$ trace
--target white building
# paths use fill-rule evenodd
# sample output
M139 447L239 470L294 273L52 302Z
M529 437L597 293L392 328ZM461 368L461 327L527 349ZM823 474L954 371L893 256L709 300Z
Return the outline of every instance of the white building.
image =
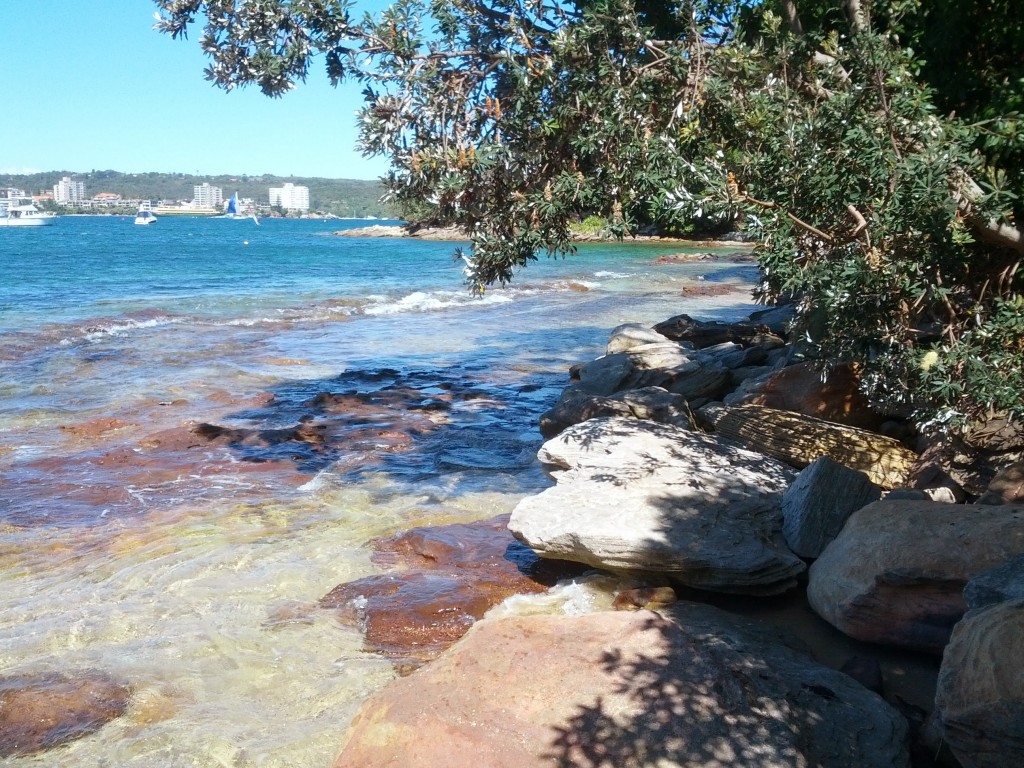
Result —
M202 208L220 208L223 203L223 195L222 188L211 186L208 182L201 185L194 186L194 196L193 203L195 207Z
M269 188L269 199L271 207L278 205L286 211L301 211L305 212L309 210L309 191L307 186L297 186L292 183L285 183L283 187L275 188Z
M86 201L85 185L84 182L74 180L69 177L63 177L53 188L54 201L60 204L77 204Z

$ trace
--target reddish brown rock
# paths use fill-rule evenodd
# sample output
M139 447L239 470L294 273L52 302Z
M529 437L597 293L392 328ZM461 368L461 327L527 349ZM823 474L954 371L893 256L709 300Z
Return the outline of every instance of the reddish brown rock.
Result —
M135 424L114 417L102 417L81 423L64 425L60 426L61 431L79 438L91 438L106 434L113 431L135 426Z
M793 766L897 768L907 767L906 724L902 716L851 678L787 648L774 637L725 612L692 603L680 603L661 613L645 611L606 612L577 616L535 616L484 620L443 657L388 686L364 703L333 768L479 768L536 768L555 766L694 768L789 768Z
M5 757L30 754L58 746L96 731L104 724L122 715L126 709L130 694L129 687L96 672L86 672L74 677L55 673L37 676L21 675L0 678L0 756Z
M839 366L824 374L808 363L799 363L781 369L751 386L743 396L728 400L730 404L755 404L775 409L792 411L824 420L870 430L877 430L886 418L873 411L868 401L859 390L859 374L855 366L849 365Z
M342 622L364 628L367 648L413 662L432 658L460 637L490 608L512 595L543 592L559 578L581 572L581 566L542 559L514 539L507 529L508 515L472 523L420 528L374 542L374 561L404 570L370 577L337 586L319 602L322 607L334 610Z

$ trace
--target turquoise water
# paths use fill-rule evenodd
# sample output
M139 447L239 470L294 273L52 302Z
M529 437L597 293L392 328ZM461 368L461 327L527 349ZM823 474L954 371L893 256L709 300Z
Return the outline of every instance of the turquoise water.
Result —
M8 675L97 669L132 686L129 713L92 735L41 755L9 759L11 766L328 766L360 701L394 674L388 661L362 651L359 633L310 607L336 584L374 573L366 541L416 525L478 519L509 511L520 498L551 483L536 461L538 416L558 397L570 365L601 355L610 329L623 322L653 323L682 312L710 319L736 319L754 309L743 292L706 300L682 295L696 283L752 281L752 267L725 263L659 264L656 257L684 250L677 245L587 245L569 259L539 259L506 288L471 297L450 243L336 237L329 233L366 222L170 219L143 228L116 217L65 217L48 228L0 231L0 668ZM296 439L298 429L319 428L322 440ZM200 438L234 429L232 441Z

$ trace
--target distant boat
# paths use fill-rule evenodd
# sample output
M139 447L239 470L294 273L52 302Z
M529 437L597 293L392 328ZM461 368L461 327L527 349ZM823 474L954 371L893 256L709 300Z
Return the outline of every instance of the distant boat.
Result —
M0 227L9 226L37 226L50 225L58 217L52 213L39 211L30 198L14 198L6 200L0 200Z
M157 217L153 212L147 208L140 208L135 218L134 223L138 225L147 225L157 222Z
M237 192L234 192L225 205L225 213L217 218L224 218L238 220L243 220L252 219L258 226L259 222L254 209L251 214L242 213L238 199Z

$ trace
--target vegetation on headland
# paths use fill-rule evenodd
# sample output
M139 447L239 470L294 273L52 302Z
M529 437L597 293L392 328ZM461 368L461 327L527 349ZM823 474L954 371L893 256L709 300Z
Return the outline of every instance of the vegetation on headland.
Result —
M359 17L344 0L261 0L240 5L192 0L159 0L163 31L181 37L201 11L207 22L200 44L212 59L206 76L224 88L254 84L273 97L306 77L314 57L322 56L332 82L355 76L367 84L361 122L363 150L389 156L388 198L418 220L465 227L472 235L473 284L504 282L539 253L571 251L570 223L597 213L620 235L650 223L670 232L701 225L740 227L757 240L762 276L757 295L766 302L794 300L807 346L826 362L859 362L870 394L887 405L948 421L1003 410L1024 417L1024 301L1020 276L1024 138L1024 23L1011 0L974 4L945 0L538 0L401 0L373 17Z
M372 216L378 218L394 218L395 207L380 201L385 189L377 180L333 179L310 177L281 177L270 175L202 175L151 172L132 174L108 170L94 170L87 172L76 172L64 170L22 175L0 174L0 187L14 187L32 194L50 191L65 175L85 183L88 197L100 193L113 193L126 200L192 200L195 186L205 183L222 188L226 198L235 191L243 198L251 198L259 204L269 204L269 187L282 187L285 182L308 187L311 210L342 217L361 218Z

